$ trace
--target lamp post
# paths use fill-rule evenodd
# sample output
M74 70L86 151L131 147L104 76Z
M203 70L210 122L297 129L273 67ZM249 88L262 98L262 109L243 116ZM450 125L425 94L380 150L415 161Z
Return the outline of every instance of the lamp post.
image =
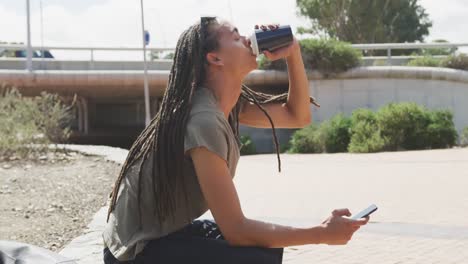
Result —
M30 22L30 0L26 0L27 22L27 48L26 52L27 54L26 67L28 71L28 72L32 72L32 54L31 41Z
M143 0L141 0L141 10L142 30L143 49L144 69L144 90L145 110L145 126L148 126L151 120L149 91L148 84L147 68L146 51L146 45L147 39L144 24L144 17Z

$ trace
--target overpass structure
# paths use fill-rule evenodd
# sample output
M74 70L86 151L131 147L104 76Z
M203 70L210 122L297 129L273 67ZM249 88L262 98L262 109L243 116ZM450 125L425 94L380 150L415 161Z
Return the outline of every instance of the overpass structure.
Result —
M122 146L129 146L134 138L144 127L143 72L143 63L139 61L95 60L93 54L97 48L91 51L91 60L32 59L32 71L25 70L26 60L21 58L0 58L0 84L17 87L25 96L39 95L42 90L60 94L66 101L76 95L78 99L73 127L75 142L89 142ZM310 91L322 105L320 109L310 106L315 122L321 122L338 113L350 114L354 109L361 107L375 109L389 102L414 101L430 108L445 108L453 111L456 127L460 130L468 124L468 72L464 71L441 68L409 67L401 66L364 66L330 77L326 77L317 72L308 72ZM153 116L158 111L160 99L166 86L172 61L168 60L148 61L151 110ZM276 92L288 90L288 77L287 72L255 70L246 77L245 83L253 88ZM240 132L251 135L259 152L268 152L272 150L270 130L244 128ZM280 141L288 141L291 130L280 130ZM398 62L405 58L390 57L390 62ZM369 49L379 47L369 45ZM388 45L380 48L389 48Z
M139 132L143 129L145 124L144 99L143 95L144 79L141 62L129 61L106 61L92 62L48 60L33 60L33 67L44 67L45 70L28 71L21 68L25 60L16 59L0 60L0 83L9 87L17 87L25 97L38 95L43 91L60 94L65 101L70 101L76 94L77 100L72 140L79 142L96 142L127 147ZM167 85L171 64L170 60L149 61L148 81L150 93L150 107L152 117L158 111L161 98ZM288 78L285 73L273 71L253 71L245 80L246 85L259 88L268 87L275 90L282 89L287 89Z

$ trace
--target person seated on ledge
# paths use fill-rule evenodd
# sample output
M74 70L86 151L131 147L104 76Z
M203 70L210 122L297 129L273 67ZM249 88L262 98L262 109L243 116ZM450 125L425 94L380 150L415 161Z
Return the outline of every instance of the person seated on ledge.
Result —
M256 56L252 52L250 41L231 24L215 17L202 17L201 21L191 26L181 34L176 47L174 60L160 110L133 144L116 182L111 197L106 227L104 234L104 263L201 263L205 264L256 263L282 263L283 247L308 244L324 244L337 245L346 244L360 227L368 222L369 218L353 220L343 216L351 216L348 209L337 209L321 224L308 228L299 228L258 221L244 216L233 180L240 154L239 123L250 126L264 128L299 128L308 125L311 121L309 88L298 41L294 38L292 44L272 52L264 51L265 56L271 60L286 59L289 77L289 93L277 96L256 92L241 83L249 72L257 68ZM210 209L215 221L197 219L202 215ZM269 25L273 31L276 26ZM276 144L279 163L278 145Z

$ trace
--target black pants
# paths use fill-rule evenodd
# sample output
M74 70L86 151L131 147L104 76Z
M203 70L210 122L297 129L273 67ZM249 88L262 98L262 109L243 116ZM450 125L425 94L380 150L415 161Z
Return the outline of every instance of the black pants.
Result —
M229 245L222 235L216 223L209 220L196 220L182 229L169 235L149 242L141 253L137 257L134 261L128 262L120 262L114 258L108 248L104 249L104 263L107 264L151 264L155 263L160 264L186 264L190 263L211 264L282 264L283 248L242 247L235 247Z

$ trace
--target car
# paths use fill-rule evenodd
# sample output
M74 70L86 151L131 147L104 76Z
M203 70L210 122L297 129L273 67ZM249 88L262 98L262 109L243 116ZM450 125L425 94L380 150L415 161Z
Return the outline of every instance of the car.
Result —
M26 58L27 56L27 50L23 49L5 49L1 50L0 48L0 57L9 58ZM33 50L32 53L32 57L35 58L42 58L53 59L54 57L49 50Z

